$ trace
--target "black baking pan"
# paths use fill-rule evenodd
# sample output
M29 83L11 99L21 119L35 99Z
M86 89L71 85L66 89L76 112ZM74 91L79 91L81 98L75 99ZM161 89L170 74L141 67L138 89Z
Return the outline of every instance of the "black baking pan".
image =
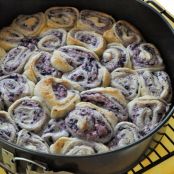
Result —
M134 25L140 30L148 42L155 44L160 51L165 63L167 72L171 78L173 90L174 88L174 67L173 69L174 61L174 32L162 15L144 2L139 0L73 0L0 0L0 28L9 24L18 14L31 14L39 11L43 11L52 6L73 6L79 9L91 9L105 12L111 14L116 19L124 19L131 22ZM32 160L28 163L32 163L36 162L46 168L45 170L58 172L59 171L66 171L83 174L119 174L124 173L130 169L141 158L143 154L148 153L147 150L149 147L154 148L156 143L161 139L165 130L165 125L173 113L174 109L172 103L168 112L161 123L149 134L135 143L123 148L103 154L100 154L88 156L82 156L76 157L46 154L28 150L10 143L3 141L5 140L0 139L0 144L1 150L4 149L13 154L14 156L12 163L16 163L17 168L15 172L11 166L5 166L12 172L21 174L25 173L27 161ZM0 157L1 165L3 165L2 160L3 156L0 152Z

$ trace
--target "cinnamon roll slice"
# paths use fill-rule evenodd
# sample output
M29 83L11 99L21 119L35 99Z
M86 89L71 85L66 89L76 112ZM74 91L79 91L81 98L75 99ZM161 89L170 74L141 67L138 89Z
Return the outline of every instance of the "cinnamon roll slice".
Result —
M132 65L133 69L142 69L147 68L151 70L160 70L164 69L164 66L163 61L160 54L158 50L153 44L147 43L143 43L139 44L133 44L128 47L129 52L131 57Z
M38 97L34 96L35 97L24 97L20 99L15 101L9 108L8 111L10 116L14 121L21 129L25 129L31 131L37 132L41 130L44 125L47 121L49 115L49 111L48 110L43 103Z
M75 109L69 113L65 119L65 121L68 130L73 136L88 140L93 141L104 143L110 141L113 135L114 131L114 127L116 124L118 120L114 113L107 110L99 107L91 103L85 102L81 102L77 104Z
M170 78L166 72L162 71L141 71L140 73L139 71L141 86L141 94L142 96L146 95L150 95L153 96L158 97L169 102L171 101L172 95L172 91Z
M0 67L3 74L6 75L14 73L22 73L24 67L26 63L29 59L31 56L32 55L35 53L34 50L28 49L27 47L19 46L19 47L11 49L5 56L5 57L2 58Z
M55 141L61 137L67 137L69 136L69 132L68 132L66 127L65 122L64 120L51 119L48 123L48 124L44 130L42 134L42 137L49 145L54 143Z
M134 43L139 43L144 40L141 34L135 26L134 26L128 22L124 20L119 20L114 24L112 28L104 33L104 37L106 40L106 41L110 43L115 42L123 44L126 47L131 44Z
M24 76L19 74L13 73L13 74L0 77L0 106L2 110L6 110L13 102L22 97L27 96L31 96L33 95L34 87L35 87L34 83L29 80Z
M132 100L137 97L139 97L140 93L140 88L141 88L140 84L140 80L137 72L128 68L119 68L115 70L111 73L111 86L120 90L127 100L131 101Z
M24 35L19 32L15 30L11 27L4 27L4 28L0 30L0 46L6 50L8 51L9 50L13 48L18 46L23 38L24 38Z
M94 52L98 55L100 56L103 52L106 47L106 43L103 37L99 34L94 32L95 31L86 30L82 30L75 28L71 30L70 30L67 37L67 44L73 45L77 45L82 46Z
M14 122L13 121L10 117L7 112L3 111L0 111L0 138L4 139L5 140L10 142L14 142L14 141L16 137L17 129Z
M66 38L67 34L66 30L62 29L50 29L42 33L41 34L39 37L39 42L37 44L38 48L41 50L49 52L53 52L54 50L60 48L58 47L64 46L66 42Z
M79 12L76 8L72 7L52 7L48 9L47 9L45 13L47 20L47 25L52 28L62 28L69 29L73 28L76 24L77 19L79 15Z
M76 138L61 137L61 138L56 141L55 143L50 146L50 149L51 153L58 154L66 155L77 156L91 155L93 154L104 153L110 150L109 149L109 148L103 144L102 143L90 142L86 141Z
M35 95L38 96L44 101L51 111L51 117L54 118L58 118L65 117L68 112L72 110L75 106L76 103L80 101L80 99L79 92L75 90L71 83L65 80L52 77L47 77L38 82L35 88Z
M108 47L107 48L103 53L101 60L101 64L105 66L108 70L110 72L111 72L116 69L120 67L124 67L131 68L131 63L129 54L126 48L121 44L115 43L111 43L113 44L108 44Z
M124 122L126 121L122 122L121 122L116 125L114 130L115 132L115 134L113 138L109 143L108 146L109 146L111 150L115 150L115 149L123 147L133 143L139 140L142 136L140 135L140 131L138 127L134 124L130 122Z
M144 97L137 98L128 103L128 108L129 116L130 120L140 128L142 133L145 134L146 134L159 124L160 120L161 121L168 109L168 108L167 104L163 101L155 97L151 96L142 96Z
M38 135L28 131L28 130L23 129L18 133L17 144L18 145L24 148L25 148L39 152L49 153L49 147L45 141L39 136Z
M25 36L37 36L45 26L46 24L46 18L44 14L45 13L40 12L38 13L37 13L30 15L21 15L17 16L17 18L13 20L12 26L14 29L15 30L21 33Z
M101 88L97 88L89 90L82 92L81 91L80 97L81 95L81 100L85 102L90 102L100 107L108 110L113 112L118 119L119 121L126 120L127 120L128 116L127 105L127 103L124 97L119 90L109 87L105 88L99 87Z
M80 13L79 20L78 18L77 24L77 28L82 29L92 30L98 33L103 34L105 31L111 29L115 21L112 16L108 15L108 14L96 11L90 10L82 10Z
M54 68L51 63L51 59L52 55L50 53L43 51L42 51L32 56L31 57L29 61L27 63L24 68L24 73L28 78L29 79L36 83L37 82L41 79L45 77L46 76L60 77L62 76L62 72L59 71Z
M57 50L55 50L51 59L51 62L54 67L59 70L63 72L67 72L71 71L76 68L83 64L91 59L93 60L94 59L99 60L98 56L94 53L85 48L79 46L69 45L68 46L64 46L60 48Z
M110 74L107 69L94 59L88 59L88 60L81 65L81 66L70 72L66 73L62 76L62 78L70 81L76 86L78 86L79 90L81 91L93 88L102 86L103 87L107 87L110 83Z

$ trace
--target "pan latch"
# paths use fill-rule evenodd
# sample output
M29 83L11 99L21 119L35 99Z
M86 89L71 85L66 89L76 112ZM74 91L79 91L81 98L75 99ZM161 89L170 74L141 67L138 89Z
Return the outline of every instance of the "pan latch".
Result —
M3 168L7 171L11 173L17 174L16 169L16 165L14 161L13 162L14 157L14 154L2 148L2 152L1 150L2 154L2 164L1 164Z

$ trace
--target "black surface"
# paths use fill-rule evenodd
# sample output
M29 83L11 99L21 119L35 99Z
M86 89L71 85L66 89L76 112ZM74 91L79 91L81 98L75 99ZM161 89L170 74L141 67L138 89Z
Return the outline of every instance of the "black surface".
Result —
M169 74L172 81L172 85L174 89L173 81L174 83L174 34L172 30L160 15L143 3L138 1L132 0L64 0L0 0L0 27L7 25L9 25L13 18L19 14L29 14L40 11L44 11L46 9L51 6L61 5L70 6L74 6L80 9L92 9L96 10L103 11L112 15L117 19L124 19L129 21L139 28L142 33L148 42L152 42L158 47L161 52L165 64L167 68L166 69ZM127 147L116 151L98 155L93 156L81 157L72 157L49 155L33 152L2 141L0 141L0 146L13 152L17 156L25 157L30 159L48 164L49 169L57 171L61 170L70 171L83 174L115 174L124 172L130 168L144 153L149 146L155 147L154 141L152 145L152 139L156 139L159 141L163 135L165 128L160 125L149 135L142 140ZM20 163L19 173L23 173L22 169L25 168L25 163ZM163 124L169 119L169 115L172 114L173 110L170 112L163 122Z

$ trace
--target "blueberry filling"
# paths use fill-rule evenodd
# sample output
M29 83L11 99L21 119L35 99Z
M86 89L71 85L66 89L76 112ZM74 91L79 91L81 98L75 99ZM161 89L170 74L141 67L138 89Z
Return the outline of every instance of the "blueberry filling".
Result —
M53 91L57 99L62 99L66 97L67 95L67 88L61 84L57 83L54 83L52 86Z

